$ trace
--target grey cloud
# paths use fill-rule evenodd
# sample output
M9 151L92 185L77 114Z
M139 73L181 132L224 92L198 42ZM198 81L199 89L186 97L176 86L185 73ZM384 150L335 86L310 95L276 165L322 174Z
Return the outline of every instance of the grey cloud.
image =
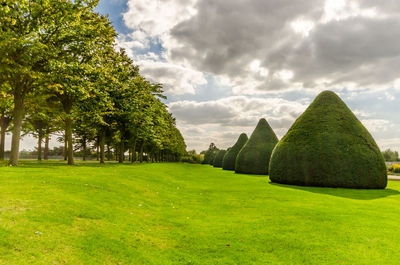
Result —
M205 102L201 103L186 101L180 102L174 102L169 105L169 108L176 118L187 123L192 124L210 124L214 123L216 124L225 123L229 121L234 118L236 114L233 108L229 106L223 105L216 102Z
M386 83L394 80L399 76L393 67L400 64L400 35L398 31L400 24L400 18L392 19L378 20L367 18L358 17L346 20L331 22L317 27L307 40L297 50L293 52L294 55L287 61L286 65L289 69L293 69L295 73L295 80L306 83L313 87L312 82L319 78L327 78L332 80L331 85L339 84L345 82L354 82L364 86Z
M172 29L171 34L181 44L185 45L185 49L174 49L170 51L172 59L182 59L193 58L192 63L200 70L217 74L223 74L227 72L234 74L240 74L240 65L255 58L265 58L267 50L273 50L275 46L279 46L279 42L287 31L286 24L298 15L306 14L310 17L314 17L321 12L322 1L294 1L290 0L278 1L253 0L249 1L238 0L234 1L230 0L220 1L206 0L199 1L197 6L198 14L190 19L182 22Z
M182 94L195 92L199 85L205 83L204 76L209 76L219 81L217 86L231 87L236 96L212 101L196 102L206 100L212 96L194 94L183 98L193 100L170 103L170 109L176 118L189 145L199 150L207 148L207 144L212 141L224 147L233 143L242 131L251 132L259 118L265 116L279 137L283 136L296 118L300 115L320 90L329 89L339 92L350 108L360 111L360 118L367 121L369 128L378 128L372 132L378 143L382 146L394 143L398 137L393 137L400 131L398 125L382 132L387 124L378 120L388 120L392 123L399 124L399 119L397 114L400 84L392 82L400 77L398 70L400 58L400 0L359 0L345 1L345 8L339 15L335 9L328 19L324 9L325 0L279 0L200 0L194 1L174 0L162 1L157 5L150 5L144 0L129 0L132 17L131 28L142 29L142 24L133 7L137 5L147 10L143 19L158 21L161 25L154 25L146 31L149 39L157 39L164 49L159 55L165 65L144 65L140 67L149 78L166 83L168 91ZM294 31L292 22L299 20L313 23L314 27L304 35ZM291 71L294 77L283 80L274 76L282 70ZM182 16L163 17L163 7L167 3L172 12ZM188 17L185 6L195 7L196 11ZM376 10L376 17L366 13ZM208 91L215 88L209 83L207 87ZM256 71L250 67L256 61ZM359 9L350 3L359 3ZM177 71L181 67L186 70L181 73ZM331 0L335 4L341 1ZM201 128L201 132L192 128ZM383 139L394 139L387 142Z
M399 8L398 1L386 1L382 2L359 0L360 8L373 8L378 10L378 17L351 16L340 21L333 20L322 24L324 1L276 1L254 0L218 1L204 0L197 3L198 14L176 25L171 31L172 37L183 46L172 48L168 51L170 60L177 62L187 60L198 70L218 75L225 75L235 81L238 86L245 86L249 75L245 68L254 58L262 61L261 65L274 73L282 69L293 70L294 77L288 84L270 76L250 90L280 90L287 89L297 83L309 88L321 86L319 79L329 79L324 87L333 87L348 82L369 87L386 84L398 78L397 67L400 63L400 35L398 29L400 25L400 16L391 10ZM296 19L314 20L315 26L309 36L304 38L295 33L289 24Z

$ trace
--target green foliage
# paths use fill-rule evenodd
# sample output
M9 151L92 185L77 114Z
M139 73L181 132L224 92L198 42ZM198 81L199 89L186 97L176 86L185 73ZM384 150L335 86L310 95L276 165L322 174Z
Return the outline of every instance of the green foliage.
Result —
M388 171L392 173L400 173L400 164L391 164L393 165L388 165L387 168Z
M235 168L236 159L238 154L242 148L246 143L248 140L248 138L246 134L244 133L242 133L239 137L236 143L228 150L224 156L223 160L222 167L224 170L234 170Z
M399 157L399 155L397 151L393 151L390 149L388 149L384 151L383 150L382 154L385 160L385 161L389 162L398 161L400 160Z
M251 136L247 142L240 151L236 159L235 172L239 173L256 174L263 174L267 175L269 166L270 158L272 151L277 143L278 143L278 139L272 129L268 123L265 119L260 119L256 127Z
M64 132L69 164L73 164L73 143L78 141L78 148L85 149L90 142L99 147L103 159L105 143L119 154L119 161L123 162L125 151L130 150L136 158L137 153L143 158L144 152L151 161L178 161L186 152L186 146L183 138L176 126L175 120L161 101L163 97L162 85L145 80L139 73L139 69L123 50L116 51L115 46L116 33L109 19L95 11L98 0L61 1L45 0L40 1L22 0L9 0L0 4L0 120L3 133L6 127L4 121L12 115L13 121L13 136L10 159L10 165L17 165L22 124L26 114L24 132L42 136L45 132L48 136L50 130L48 125L63 121L62 129ZM58 102L60 106L42 109L43 103L49 99ZM40 103L34 108L27 107L27 99Z
M391 167L391 171L394 173L400 173L400 164L393 164Z
M204 152L204 161L203 159L202 164L208 164L212 165L215 157L217 153L219 150L214 143L211 143L207 151Z
M219 150L215 157L213 162L213 166L216 167L221 168L223 163L223 159L227 151L225 150Z
M192 163L195 164L199 164L201 163L203 159L203 155L201 154L197 154L195 150L189 150L186 155L182 156L180 160L182 162Z
M299 185L355 188L385 188L387 183L386 167L382 154L371 135L341 99L335 93L328 91L323 91L296 121L275 148L270 161L270 178L272 182Z

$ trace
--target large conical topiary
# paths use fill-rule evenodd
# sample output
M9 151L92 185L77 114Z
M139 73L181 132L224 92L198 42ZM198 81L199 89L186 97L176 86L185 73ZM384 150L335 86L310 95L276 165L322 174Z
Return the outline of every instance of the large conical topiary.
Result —
M230 148L226 153L223 159L222 168L225 170L234 170L235 168L235 164L237 155L243 146L244 146L248 139L247 135L244 133L242 133L235 144L235 145Z
M377 145L371 135L341 99L334 92L326 91L320 94L308 108L296 121L275 148L271 158L269 171L271 182L299 185L355 188L385 188L387 184L387 175L384 159Z
M216 167L222 167L223 158L227 151L225 150L220 150L216 155L213 162L213 166Z
M271 154L275 146L278 142L278 138L276 136L274 132L268 123L265 119L261 119L247 142L240 151L236 159L235 171L238 173L257 174L268 174L269 163Z

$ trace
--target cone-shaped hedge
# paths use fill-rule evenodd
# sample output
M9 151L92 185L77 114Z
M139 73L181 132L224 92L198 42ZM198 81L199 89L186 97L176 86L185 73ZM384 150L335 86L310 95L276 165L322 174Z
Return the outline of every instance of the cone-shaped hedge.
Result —
M323 91L296 121L275 148L272 154L269 171L271 181L286 184L313 186L357 188L385 188L387 184L387 175L384 159L377 145L371 135L341 99L334 93L330 91Z
M235 171L238 173L257 174L268 174L268 171L271 154L275 146L278 142L278 138L276 136L274 132L268 123L265 119L260 119L257 126L253 132L251 136L247 142L240 151L236 159Z
M222 167L223 158L226 153L226 150L220 150L215 157L213 164L214 167L220 167L218 168Z
M223 159L222 168L225 170L234 170L235 168L236 157L241 149L246 143L248 139L247 135L244 133L242 133L235 144L235 145L230 148L226 153Z

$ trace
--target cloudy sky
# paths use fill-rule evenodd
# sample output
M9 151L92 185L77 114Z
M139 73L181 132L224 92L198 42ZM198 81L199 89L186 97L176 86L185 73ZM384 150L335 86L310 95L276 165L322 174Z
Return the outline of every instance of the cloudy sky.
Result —
M338 93L373 135L382 149L389 148L400 150L400 117L398 109L400 101L400 0L356 0L352 1L338 0L205 0L100 0L98 11L109 15L120 35L118 45L124 48L140 67L142 74L150 80L163 83L168 99L169 108L176 118L178 127L183 134L189 149L205 150L210 142L216 143L218 147L225 148L233 144L241 132L251 133L260 118L266 118L279 137L283 136L296 118L300 115L320 91L330 89Z

